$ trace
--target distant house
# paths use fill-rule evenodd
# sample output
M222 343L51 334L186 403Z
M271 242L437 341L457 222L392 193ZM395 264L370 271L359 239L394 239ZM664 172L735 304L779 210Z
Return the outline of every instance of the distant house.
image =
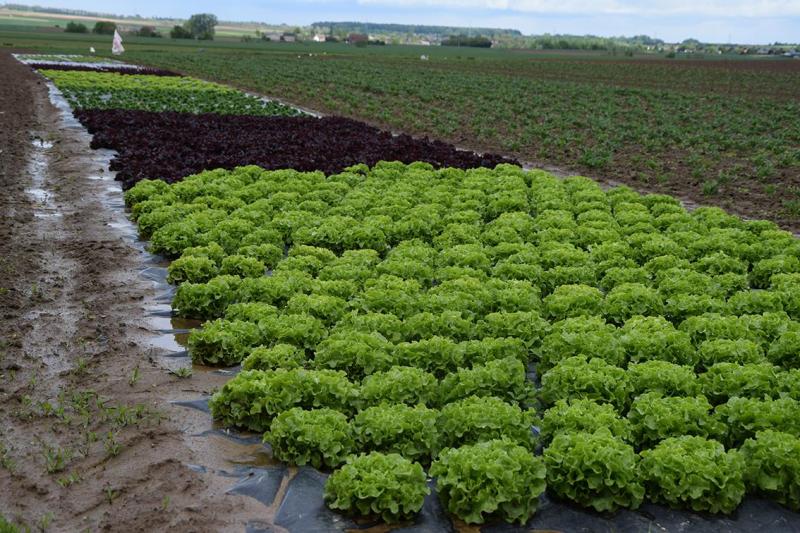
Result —
M281 41L281 37L282 37L280 33L263 33L263 38L270 41L277 42Z
M313 37L313 41L321 43L326 41L326 36L323 34L315 34Z
M291 33L285 33L281 35L281 39L280 40L284 42L296 42L297 38L295 34Z
M355 33L351 33L347 38L346 42L349 44L356 44L362 42L366 43L369 42L369 37L365 34Z

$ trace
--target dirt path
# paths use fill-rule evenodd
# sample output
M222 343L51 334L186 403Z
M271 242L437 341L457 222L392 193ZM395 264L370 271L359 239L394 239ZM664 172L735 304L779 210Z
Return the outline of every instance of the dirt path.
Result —
M82 136L65 125L60 114L50 103L44 82L5 52L0 52L0 309L0 518L37 530L60 531L108 530L119 531L240 531L264 510L253 499L224 493L226 488L215 476L189 468L203 450L186 433L205 423L169 401L209 392L214 379L202 376L182 381L164 370L145 318L145 307L154 300L154 286L141 276L142 252L122 237L114 222L116 214L100 202L110 185Z

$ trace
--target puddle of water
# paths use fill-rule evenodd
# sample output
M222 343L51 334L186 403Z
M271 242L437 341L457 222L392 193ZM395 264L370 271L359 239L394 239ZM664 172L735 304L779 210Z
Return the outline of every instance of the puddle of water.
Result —
M185 352L188 346L188 333L175 334L169 333L163 333L154 336L150 341L150 343L153 347L160 348L169 352Z
M93 150L93 155L92 160L101 164L117 155L116 151L111 149L105 148L99 148ZM101 167L99 171L102 173L110 172L108 169L108 165ZM117 173L113 172L111 177Z
M165 270L168 268L171 262L170 260L162 256L150 254L148 253L145 259L146 263L150 266L142 270L143 275L149 276L149 279L161 279L166 280L166 274L156 277L155 273L149 275L148 270L152 268L161 268ZM140 242L146 244L145 240Z
M135 246L138 239L138 234L136 230L128 223L124 222L112 222L107 223L106 225L118 231L122 238L130 242L133 242Z
M186 332L176 333L171 334L174 338L175 343L183 349L185 350L188 349L188 341L189 333L187 330Z
M173 329L184 330L188 330L192 329L199 328L203 321L200 320L183 318L179 317L172 317L171 322Z
M175 338L175 343L179 346L185 350L189 347L189 332L187 331L184 333L175 333L171 335Z
M39 188L31 188L24 191L29 195L36 201L46 204L48 203L51 197L51 193L45 189Z
M54 146L53 142L37 137L32 140L33 146L40 149L49 149Z
M203 321L177 317L151 314L149 321L152 326L159 332L174 334L175 336L182 335L188 335L189 331L200 327ZM183 341L182 337L179 342Z
M255 444L247 446L242 446L237 456L229 457L228 460L231 464L236 465L256 467L277 466L283 466L281 462L277 460L268 452L263 444Z
M171 352L165 357L172 359L188 357L188 337L191 330L200 327L203 321L182 318L173 316L171 306L168 300L163 303L151 306L147 310L149 330L154 334L151 340L151 346ZM156 287L166 287L172 289L169 285L156 283ZM167 363L166 366L173 370L174 363ZM195 369L203 372L202 368Z
M47 169L48 163L45 153L40 151L34 151L31 155L29 162L29 166L35 175L34 178L40 178L42 173ZM43 182L43 179L39 180Z
M166 333L171 333L178 328L174 328L172 322L172 318L168 316L151 316L148 322L158 331Z
M55 204L53 192L45 188L46 177L49 166L49 154L45 151L53 147L53 143L36 135L31 141L34 148L30 154L27 167L31 180L33 186L25 190L35 204L33 215L38 218L53 218L62 216L57 205Z
M48 158L45 152L38 150L34 150L31 154L28 165L34 179L34 183L39 187L44 181L44 174L48 166Z
M286 465L274 458L269 447L261 442L261 435L257 435L253 438L241 438L244 436L227 432L223 430L209 430L192 436L192 438L204 438L212 442L215 457L209 461L200 464L217 463L219 469L243 467L282 467Z

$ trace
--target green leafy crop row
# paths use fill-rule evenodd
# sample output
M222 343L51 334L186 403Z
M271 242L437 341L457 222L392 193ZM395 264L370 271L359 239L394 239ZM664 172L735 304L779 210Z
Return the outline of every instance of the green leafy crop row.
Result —
M173 305L179 315L207 320L190 338L190 352L195 361L225 365L242 364L243 370L211 398L212 414L223 423L265 433L276 457L288 462L335 469L325 496L331 506L348 512L381 514L387 521L406 518L418 510L427 488L420 470L427 465L446 508L471 523L497 518L524 523L534 511L542 489L601 511L637 506L646 498L679 507L727 513L735 509L747 491L762 493L796 508L800 461L770 456L767 443L791 451L800 438L800 242L770 222L742 220L710 207L687 212L670 196L637 194L623 186L606 191L584 177L558 178L502 164L495 169L435 169L426 164L381 163L372 169L360 164L336 175L244 168L203 172L172 185L146 179L128 191L126 201L153 250L173 258L169 279L179 284ZM545 448L540 458L534 452L537 441Z
M147 111L164 111L250 115L275 115L290 116L302 114L295 109L276 102L268 102L223 85L186 77L138 75L82 71L43 70L39 71L51 80L75 109L133 109Z

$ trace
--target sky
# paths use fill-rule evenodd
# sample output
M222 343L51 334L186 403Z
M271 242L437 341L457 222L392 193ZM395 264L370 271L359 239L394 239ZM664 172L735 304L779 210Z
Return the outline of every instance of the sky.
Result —
M557 33L610 36L646 34L670 42L677 42L687 38L696 38L705 42L763 44L775 42L800 42L800 0L520 0L292 0L278 1L256 0L179 0L168 2L160 0L118 0L114 3L100 0L39 0L38 5L133 15L187 18L191 13L208 12L216 14L220 20L255 21L273 24L307 25L317 21L355 21L489 27L518 29L525 34Z

